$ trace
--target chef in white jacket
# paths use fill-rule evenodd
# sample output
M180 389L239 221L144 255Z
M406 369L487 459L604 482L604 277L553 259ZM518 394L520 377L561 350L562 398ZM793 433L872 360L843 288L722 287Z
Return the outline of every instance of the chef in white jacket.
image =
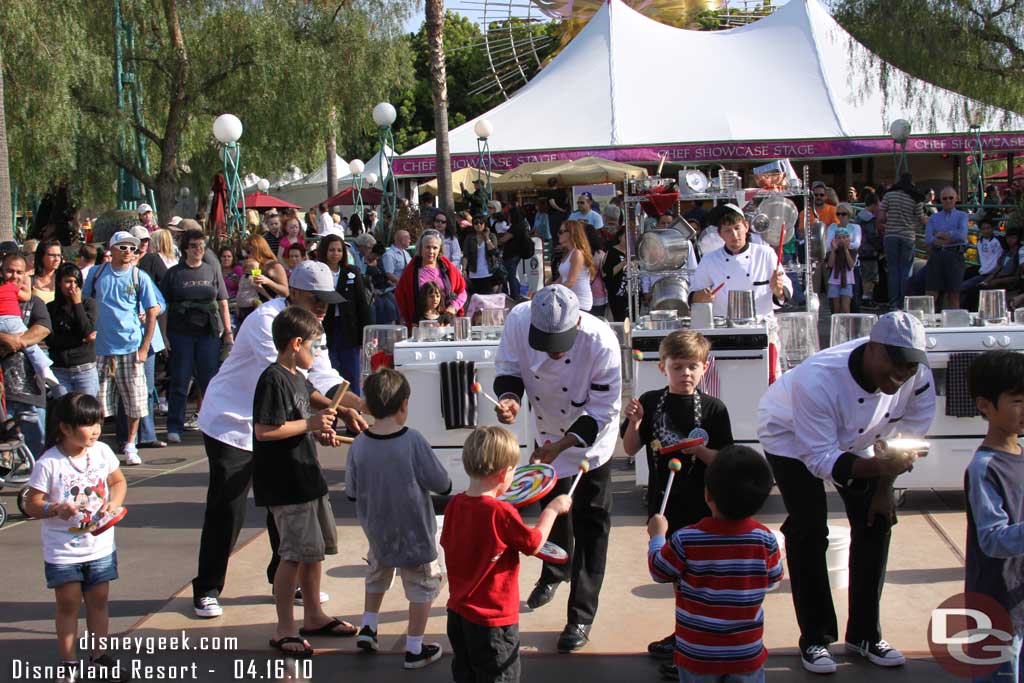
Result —
M330 269L321 262L304 261L293 270L289 279L290 297L269 300L246 317L230 353L207 388L198 419L209 464L210 476L198 561L198 574L193 580L194 612L201 617L216 617L222 613L218 597L223 588L229 558L245 518L253 464L253 405L256 386L261 373L278 358L272 335L273 319L289 305L304 307L322 320L329 305L345 300L336 292ZM327 353L318 353L308 374L309 381L323 396L332 396L343 379L331 365ZM358 431L367 426L358 412L362 402L355 394L345 394L338 412L350 429ZM268 509L267 521L273 555L267 571L271 585L279 560L276 550L280 539ZM328 406L314 403L311 408L318 410Z
M544 564L541 576L527 603L535 609L551 601L558 583L571 580L566 626L558 640L559 652L571 652L586 645L597 608L607 554L611 501L609 462L615 447L621 404L621 353L616 336L606 322L580 310L576 294L562 285L551 285L540 290L531 301L520 304L509 312L497 353L494 390L500 401L496 411L499 421L508 425L514 422L524 395L529 398L536 441L532 460L553 464L559 478L556 487L540 502L544 505L558 495L567 492L583 458L591 465L578 484L570 514L557 518L549 539L570 553L569 565Z
M749 290L753 292L755 311L759 316L773 316L775 307L781 305L793 295L792 283L779 265L775 250L768 245L748 239L749 228L743 212L735 204L726 204L717 208L719 214L717 218L718 233L725 243L723 247L703 255L691 282L694 303L712 302L714 316L727 316L728 292L735 290ZM720 291L712 295L712 290L724 284Z
M892 485L897 476L911 469L918 454L885 448L884 441L901 433L905 437L924 437L935 415L935 392L925 350L925 330L920 320L899 310L883 316L875 324L868 339L857 339L819 352L791 370L769 388L760 401L758 435L789 514L782 528L785 538L793 601L801 631L800 644L803 668L816 673L834 673L836 666L827 646L838 639L838 626L830 590L826 559L828 529L825 482L832 483L843 501L851 528L849 615L845 635L845 650L862 655L878 666L899 666L905 662L903 655L881 638L879 604L884 581L892 524L896 522Z

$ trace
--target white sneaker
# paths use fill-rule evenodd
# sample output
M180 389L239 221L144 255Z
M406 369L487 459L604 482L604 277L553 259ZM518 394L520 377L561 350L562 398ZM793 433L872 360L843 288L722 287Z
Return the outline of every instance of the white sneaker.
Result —
M161 398L155 407L155 411L157 415L163 416L167 414L168 410L168 403L166 399Z
M825 645L810 645L804 649L801 655L801 663L804 669L813 673L826 674L834 673L836 670L836 662Z
M199 429L198 422L198 414L193 414L186 419L184 423L183 427L185 431L196 431Z
M294 605L299 606L303 606L303 598L301 589L297 588L295 592L294 599ZM330 595L324 592L320 592L319 595L321 604L326 604L330 599Z
M197 616L204 618L212 618L221 616L223 612L218 599L214 597L205 596L194 599L194 611Z
M135 450L130 451L126 450L125 453L125 458L124 465L129 466L134 466L141 465L143 462L137 451Z
M905 665L905 657L897 650L883 640L874 643L863 641L859 644L848 642L845 643L846 652L853 654L858 654L865 657L874 664L884 667L893 667Z
M181 434L174 432L167 432L167 441L170 443L181 443Z

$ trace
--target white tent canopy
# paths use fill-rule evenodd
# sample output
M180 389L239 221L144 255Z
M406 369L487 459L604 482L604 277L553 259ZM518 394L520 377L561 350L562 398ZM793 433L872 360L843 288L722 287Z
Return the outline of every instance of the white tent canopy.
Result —
M363 172L364 177L371 172L377 175L378 181L372 186L383 190L383 182L387 174L385 168L383 172L381 168L386 166L380 150L365 162L365 168ZM349 170L344 177L339 179L339 191L352 182L352 175ZM394 150L386 146L389 157L394 155ZM364 187L371 187L364 179Z
M913 133L932 136L929 148L908 146L908 151L963 151L962 142L968 128L968 116L978 116L984 131L1024 131L1024 119L912 77L887 65L851 37L831 16L820 0L792 0L769 16L740 28L707 32L679 29L651 20L618 0L608 0L579 34L553 61L506 102L452 130L449 137L454 169L469 164L476 155L477 141L473 128L478 118L487 118L495 129L489 141L496 168L509 168L524 162L592 155L624 161L656 161L664 150L672 162L689 163L784 157L802 158L884 153L892 149L888 131L890 122L901 117L913 123ZM433 175L434 140L414 148L395 161L397 175ZM996 134L1024 149L1024 136ZM879 79L884 67L887 76L884 88ZM792 145L771 145L772 141L792 141ZM937 148L940 139L953 147ZM749 142L745 147L728 143Z
M326 159L320 168L302 178L271 190L272 195L306 208L311 207L327 199L329 195L327 187L327 164ZM339 190L342 186L340 179L350 173L348 162L336 154L334 161L336 177L339 179Z

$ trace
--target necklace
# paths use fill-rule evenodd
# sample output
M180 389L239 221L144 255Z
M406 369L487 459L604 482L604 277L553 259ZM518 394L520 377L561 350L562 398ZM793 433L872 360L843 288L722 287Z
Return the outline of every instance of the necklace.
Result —
M84 469L79 469L75 466L74 461L71 456L64 453L73 469L80 474L86 474L90 469L91 464L90 459L90 454L88 448L86 451L86 461Z
M670 432L668 414L665 407L670 388L666 387L659 397L652 425L656 437L663 446L669 446L678 442L677 434ZM693 429L699 428L701 424L702 414L700 391L696 389L693 395L693 418L694 424ZM684 454L684 460L686 464L686 474L690 473L694 465L694 456Z

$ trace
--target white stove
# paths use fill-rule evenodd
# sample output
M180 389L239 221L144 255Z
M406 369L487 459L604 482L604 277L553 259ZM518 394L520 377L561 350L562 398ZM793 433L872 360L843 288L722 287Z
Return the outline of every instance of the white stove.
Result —
M430 342L404 341L396 343L394 351L395 367L406 376L412 388L407 425L422 433L448 471L453 483L453 493L465 490L469 482L462 464L462 447L473 428L459 428L447 429L442 406L443 404L441 363L455 361L473 362L476 380L480 382L485 392L493 396L494 365L499 339L474 341L444 341ZM526 397L514 425L505 425L516 435L522 455L522 463L526 462L532 450L530 435L530 412ZM484 396L476 396L476 426L499 425L494 413L493 405Z

